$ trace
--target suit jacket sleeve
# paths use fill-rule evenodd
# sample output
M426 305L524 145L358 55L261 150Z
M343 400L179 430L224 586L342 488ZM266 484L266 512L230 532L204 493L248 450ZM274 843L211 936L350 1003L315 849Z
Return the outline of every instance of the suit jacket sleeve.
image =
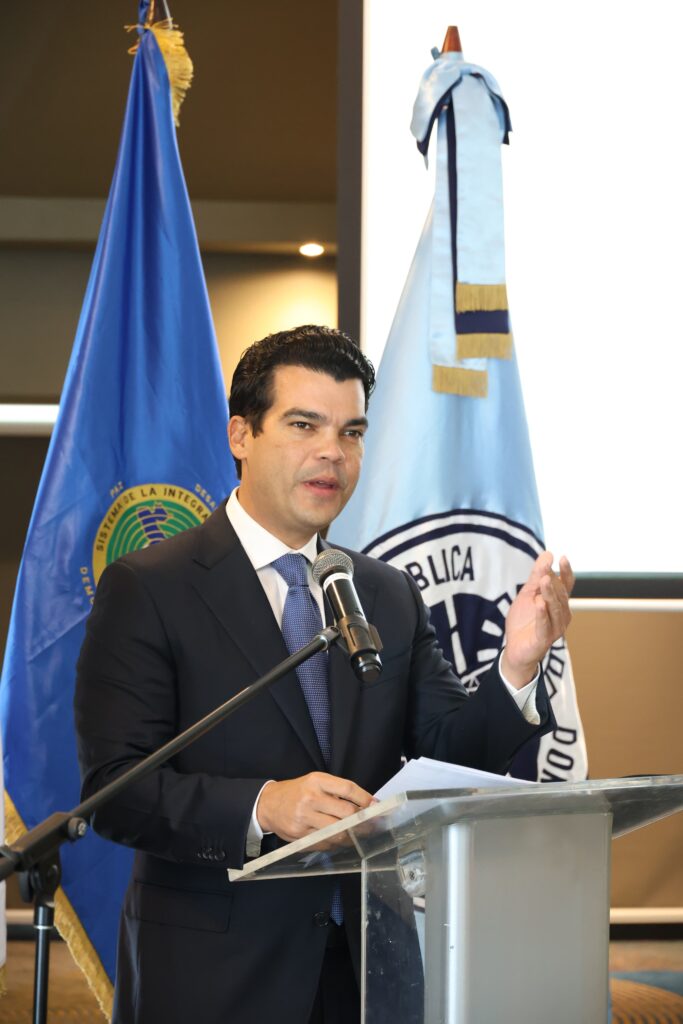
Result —
M79 759L83 775L82 798L91 795L179 733L174 657L163 621L153 599L135 569L120 561L107 568L99 583L77 669L75 711ZM131 786L94 815L93 825L100 834L125 844L181 863L208 864L223 861L238 867L243 862L247 831L255 800L265 778L237 779L200 771L179 772L172 761Z
M554 721L542 675L537 685L536 702L541 721L538 727L526 721L500 678L497 658L491 669L483 676L476 692L469 695L443 656L418 589L411 577L404 575L415 605L416 625L412 649L410 703L406 719L405 752L408 757L427 756L505 775L519 749L535 735L541 735L553 729Z

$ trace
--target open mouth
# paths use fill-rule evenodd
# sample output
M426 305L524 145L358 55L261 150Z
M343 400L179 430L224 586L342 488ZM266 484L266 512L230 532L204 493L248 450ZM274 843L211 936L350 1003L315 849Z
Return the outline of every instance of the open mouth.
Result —
M317 478L305 482L305 486L313 490L330 493L340 490L339 482L333 479Z

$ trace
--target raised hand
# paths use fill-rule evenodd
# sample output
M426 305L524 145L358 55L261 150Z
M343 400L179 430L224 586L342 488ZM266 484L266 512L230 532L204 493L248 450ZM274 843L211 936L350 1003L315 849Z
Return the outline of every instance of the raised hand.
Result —
M520 688L533 679L538 665L554 642L564 634L571 620L569 597L574 584L574 575L567 557L562 556L559 565L559 575L552 570L553 554L545 550L537 559L529 577L510 607L506 621L506 643L500 668L511 685Z

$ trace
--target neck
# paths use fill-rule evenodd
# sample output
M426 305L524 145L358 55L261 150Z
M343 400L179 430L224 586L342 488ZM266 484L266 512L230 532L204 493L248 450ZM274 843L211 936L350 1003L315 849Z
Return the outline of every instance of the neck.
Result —
M305 546L317 532L316 530L304 533L299 531L293 532L282 529L277 523L273 523L267 518L260 514L257 506L252 502L249 493L241 485L237 492L237 499L242 508L252 520L274 537L275 537L292 550L299 550Z

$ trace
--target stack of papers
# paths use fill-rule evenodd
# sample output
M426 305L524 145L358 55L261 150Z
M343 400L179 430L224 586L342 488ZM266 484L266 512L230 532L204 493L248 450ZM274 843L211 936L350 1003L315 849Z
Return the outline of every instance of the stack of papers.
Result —
M418 791L453 789L476 789L486 787L507 787L514 788L539 785L538 783L517 779L425 757L406 762L402 769L374 794L380 801L399 793Z

